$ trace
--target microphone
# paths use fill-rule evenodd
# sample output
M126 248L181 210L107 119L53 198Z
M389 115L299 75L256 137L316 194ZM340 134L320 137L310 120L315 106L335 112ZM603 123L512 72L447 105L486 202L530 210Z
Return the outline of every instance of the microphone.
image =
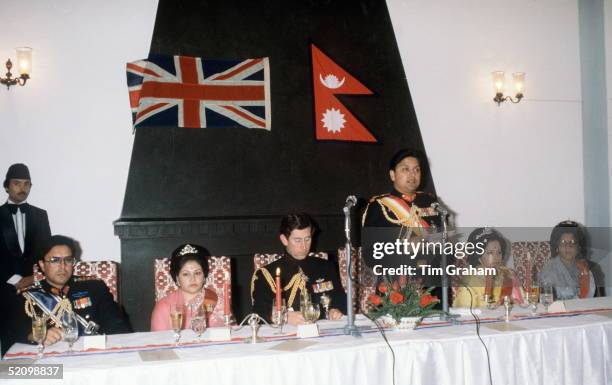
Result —
M346 199L345 206L343 207L348 209L355 206L357 202L357 198L353 195L349 195Z
M432 208L439 214L444 216L448 215L448 209L443 205L438 202L435 202L430 205L431 209Z

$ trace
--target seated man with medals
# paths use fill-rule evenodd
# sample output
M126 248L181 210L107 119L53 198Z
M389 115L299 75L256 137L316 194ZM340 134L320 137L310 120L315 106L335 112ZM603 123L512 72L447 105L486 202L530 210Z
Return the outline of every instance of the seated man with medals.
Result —
M484 272L484 268L493 268L496 274L477 274L460 277L460 285L457 289L453 303L453 307L462 308L496 307L503 304L506 296L510 299L511 303L521 305L526 303L526 295L515 272L503 265L507 252L506 241L500 233L491 228L478 228L471 233L468 238L468 244L476 245L474 252L468 256L468 263L479 271Z
M253 311L265 319L270 321L273 305L277 290L281 290L281 297L285 301L288 312L288 323L292 325L303 324L304 320L300 311L300 300L307 292L313 303L328 304L328 319L335 320L341 318L346 311L346 295L341 284L337 268L332 262L309 255L314 231L314 225L311 219L307 214L300 213L287 215L282 219L280 227L280 240L285 248L285 252L281 258L255 271L251 281L251 291ZM280 288L276 285L280 280ZM321 311L322 318L325 312ZM276 278L278 273L280 279Z
M61 326L62 315L66 312L74 312L78 323L79 335L131 333L131 327L104 282L93 278L73 276L73 268L76 261L76 242L67 236L55 235L48 242L38 263L39 267L46 276L40 284L29 288L22 292L21 310L11 322L17 342L32 341L31 334L31 321L27 318L42 314L47 318L48 326L44 344L50 345L60 341L63 337Z

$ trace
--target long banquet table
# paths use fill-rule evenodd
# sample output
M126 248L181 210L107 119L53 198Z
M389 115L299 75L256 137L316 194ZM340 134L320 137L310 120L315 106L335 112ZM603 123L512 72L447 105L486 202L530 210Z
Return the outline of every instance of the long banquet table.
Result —
M310 339L296 339L295 328L287 327L284 335L275 335L276 330L265 326L260 329L260 335L272 338L267 343L245 344L238 340L250 332L244 329L232 333L232 342L209 342L205 332L203 341L196 342L196 335L190 330L184 330L178 347L173 344L172 332L150 332L108 336L106 351L82 351L82 338L75 345L75 353L67 354L67 343L61 342L46 349L45 358L34 361L36 346L16 344L9 351L1 364L30 363L63 364L63 380L45 380L44 384L201 384L284 384L392 384L392 354L377 328L363 316L358 316L357 323L364 331L361 338L341 335L344 321L319 321L322 336ZM560 313L524 318L507 323L496 319L500 312L483 313L480 334L489 351L493 384L612 384L612 310L602 309L591 311ZM395 355L395 384L454 384L477 385L490 383L485 349L476 334L476 325L471 317L465 315L459 324L430 321L411 331L385 330L386 335ZM41 384L40 380L8 380L0 380L7 384Z

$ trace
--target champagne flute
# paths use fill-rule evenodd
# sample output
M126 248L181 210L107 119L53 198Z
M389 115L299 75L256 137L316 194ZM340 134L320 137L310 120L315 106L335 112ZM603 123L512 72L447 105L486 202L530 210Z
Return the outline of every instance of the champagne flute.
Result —
M540 293L540 288L537 286L532 286L529 293L528 294L528 301L531 307L531 311L532 315L536 315L537 313L537 305L539 301Z
M541 289L540 297L540 301L545 307L545 312L548 313L548 307L552 304L554 300L553 291L553 287L550 285L543 285Z
M47 330L46 323L47 319L45 318L47 317L34 315L32 318L32 337L34 341L38 343L38 351L37 358L42 360L44 353L44 342L46 335Z
M69 343L69 354L73 354L73 344L78 340L79 336L78 324L76 316L73 312L65 312L62 316L62 329L64 337L63 340Z
M273 334L283 334L283 326L287 323L288 319L288 313L285 299L282 299L281 306L277 308L276 300L275 298L273 302L272 313L272 318L271 316L272 321L275 326L279 327L279 331L278 331Z
M182 329L183 323L183 306L179 304L172 304L170 311L170 319L171 327L174 332L175 344L178 345L180 338L180 333Z
M206 311L202 304L199 306L195 306L191 308L191 328L197 335L197 340L200 341L202 333L204 332L207 326L206 319Z

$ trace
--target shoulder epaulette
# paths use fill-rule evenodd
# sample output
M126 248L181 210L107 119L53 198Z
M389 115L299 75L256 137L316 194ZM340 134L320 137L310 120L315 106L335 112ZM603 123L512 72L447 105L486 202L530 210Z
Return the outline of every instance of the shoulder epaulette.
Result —
M388 193L384 194L376 195L370 198L369 203L371 203L379 199L387 196L391 194Z

